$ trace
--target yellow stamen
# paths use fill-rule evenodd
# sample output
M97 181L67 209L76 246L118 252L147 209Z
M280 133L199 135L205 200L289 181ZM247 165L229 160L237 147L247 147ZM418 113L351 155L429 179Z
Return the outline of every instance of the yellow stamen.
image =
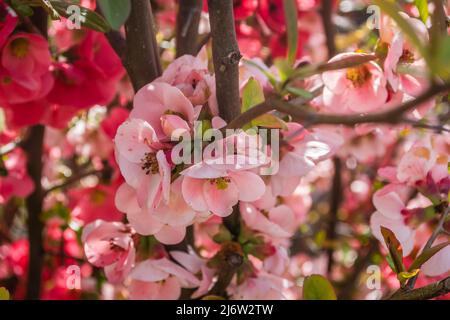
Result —
M351 68L348 69L346 75L347 79L351 81L355 87L360 87L364 85L368 79L370 79L371 75L367 67L363 65L362 66Z
M225 177L219 177L221 178L210 179L210 183L213 184L215 183L218 190L223 190L227 189L228 185L231 181L229 178Z
M423 158L429 160L430 158L430 150L428 148L422 147L417 147L413 152L413 153L415 156Z
M10 46L11 51L14 56L18 58L22 58L26 56L28 54L29 50L29 41L25 38L18 38L14 40L13 40Z
M142 160L142 167L141 165L142 171L143 169L148 176L151 172L151 174L155 174L159 173L159 167L157 159L155 153L146 153L143 159Z

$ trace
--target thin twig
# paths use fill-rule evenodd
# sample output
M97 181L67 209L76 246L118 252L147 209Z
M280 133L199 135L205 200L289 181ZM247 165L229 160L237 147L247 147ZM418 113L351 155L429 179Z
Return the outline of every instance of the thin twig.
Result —
M70 177L63 182L59 184L52 186L46 190L45 189L44 195L47 195L52 192L59 189L64 189L69 187L78 182L84 178L91 176L100 176L106 171L102 170L92 170L84 172L74 175Z
M333 257L336 238L337 236L336 232L336 228L338 221L338 213L339 209L342 199L342 163L340 158L336 157L333 159L334 169L334 175L332 183L332 187L330 195L330 209L328 219L327 237L327 241L330 246L327 250L328 261L327 272L329 276L332 271L334 263L334 257Z
M402 118L401 122L404 123L410 124L412 127L417 128L427 129L432 130L438 132L450 132L450 128L446 127L443 125L435 125L424 123L423 122L412 119L405 117L406 118Z
M446 294L450 292L450 277L447 278L432 284L419 288L411 290L401 290L397 291L394 295L389 298L389 300L426 300L435 298Z
M262 103L248 110L235 119L230 122L227 128L239 128L254 119L270 111L275 110L292 116L293 121L301 123L306 121L309 125L330 124L350 126L363 123L390 123L392 124L401 122L403 115L419 105L428 101L438 95L447 92L450 88L450 83L432 85L429 89L415 99L406 102L398 106L382 112L366 114L346 115L339 115L319 113L277 98L269 98Z

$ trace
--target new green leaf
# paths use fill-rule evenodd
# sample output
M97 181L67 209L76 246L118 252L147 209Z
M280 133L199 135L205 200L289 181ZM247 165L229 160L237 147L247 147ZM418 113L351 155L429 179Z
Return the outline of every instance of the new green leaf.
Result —
M241 111L242 113L259 104L265 101L264 93L262 87L257 80L252 77L248 80L248 81L246 85L244 86L242 96L242 106Z
M100 7L103 14L106 19L115 30L119 30L124 23L125 23L128 18L131 11L131 5L129 0L98 0L97 2Z
M295 61L298 47L298 30L297 26L298 14L296 2L295 0L283 0L284 8L284 12L285 16L287 33L288 49L288 60L291 65L293 65Z
M102 16L95 12L84 7L80 7L80 14L83 19L79 19L82 26L86 27L99 32L105 33L110 31L111 27L108 23ZM66 18L70 18L72 14L67 9L74 3L70 3L61 1L50 1L54 9L62 16Z
M304 281L303 288L303 296L304 300L336 300L337 298L334 290L330 282L324 277L320 275L312 275L307 277Z
M423 22L426 23L429 15L428 6L428 1L426 0L415 0L414 2L419 12L420 17Z
M6 288L2 287L0 287L0 300L10 300L10 296L9 292Z

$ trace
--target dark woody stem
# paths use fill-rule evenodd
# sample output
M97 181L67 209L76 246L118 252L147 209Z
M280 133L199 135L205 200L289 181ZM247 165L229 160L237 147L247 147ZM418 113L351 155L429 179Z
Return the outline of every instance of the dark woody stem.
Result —
M45 126L41 125L35 125L28 129L27 135L23 142L22 146L27 156L27 171L34 184L34 190L26 199L26 206L28 214L27 224L28 230L29 252L28 272L26 294L26 299L39 299L41 291L41 282L43 263L43 239L42 235L44 226L41 220L42 205L44 196L41 182L43 165L43 145L45 130ZM47 36L47 15L44 10L40 8L35 8L31 21L43 36Z
M199 41L198 36L198 29L202 10L203 0L178 0L179 5L176 24L176 53L177 57L187 54L193 55L197 55Z
M233 0L208 0L208 5L210 21L213 59L216 83L216 94L219 107L219 114L225 121L230 122L240 115L239 74L239 63L241 56L237 42L234 23ZM209 294L225 296L227 287L232 280L237 270L243 262L242 255L239 251L240 245L234 242L235 245L224 246L219 254L221 258L223 267L219 271L218 280ZM232 214L224 219L223 223L229 230L236 240L240 231L240 220L239 205L235 205Z
M162 70L159 58L159 54L155 34L155 28L151 5L149 0L131 0L131 13L125 25L126 37L126 49L124 63L136 92L145 85L149 83L161 75Z

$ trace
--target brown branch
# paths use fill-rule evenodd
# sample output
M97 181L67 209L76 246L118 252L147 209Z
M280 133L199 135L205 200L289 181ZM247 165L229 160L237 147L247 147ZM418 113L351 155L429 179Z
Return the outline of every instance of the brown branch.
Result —
M160 76L162 72L154 28L155 29L151 6L149 0L131 0L131 10L130 15L125 25L127 47L125 57L125 65L127 69L135 90L136 91Z
M326 44L329 58L333 57L336 53L335 36L335 27L333 21L333 0L322 0L322 6L321 10L322 22L326 38Z
M202 10L203 0L179 0L179 6L177 18L176 33L176 53L177 57L187 54L196 55L198 51L198 29Z
M84 172L74 175L73 175L67 179L63 182L59 184L52 186L46 190L44 191L44 195L47 195L52 192L59 189L64 189L69 187L78 182L82 179L91 176L100 176L104 174L106 170L92 170Z
M35 125L28 130L28 135L23 144L27 157L27 167L28 173L35 185L34 191L30 194L26 200L26 204L28 215L27 223L28 229L29 251L29 256L28 271L26 299L39 299L41 290L41 276L43 264L43 245L42 240L43 224L40 217L42 211L43 197L43 192L41 183L43 163L42 164L43 148L43 143L45 127L41 125Z
M233 4L233 0L208 0L208 6L209 8L213 59L216 82L216 92L220 115L224 120L228 122L240 115L239 79L239 73L238 66L241 56L237 42L234 24Z
M405 117L406 118L402 118L401 122L404 123L410 124L412 127L417 128L426 129L435 131L439 133L444 132L450 132L450 128L445 127L445 125L437 124L432 124L424 123L421 121L416 120Z
M28 216L27 223L28 230L29 252L28 272L26 294L26 299L39 299L41 290L41 278L43 263L43 244L42 240L43 224L40 218L43 201L43 192L41 183L43 164L42 160L45 129L44 125L35 125L28 129L27 136L24 140L22 145L27 157L27 171L34 184L34 191L25 199ZM32 23L39 29L42 35L47 36L48 18L46 12L41 8L36 8L31 19Z
M401 289L389 298L389 300L426 300L435 298L446 294L450 292L450 277L447 278L432 284L419 288L411 290L405 289Z
M226 290L233 277L236 272L242 265L244 261L244 258L241 246L235 242L228 242L223 245L221 250L217 253L213 260L221 262L218 268L218 279L208 294L209 295L226 296Z
M309 125L328 124L351 126L363 123L388 123L392 124L401 122L403 114L411 110L417 106L428 101L437 95L444 93L450 90L450 82L443 84L436 84L432 86L426 91L415 99L404 103L396 107L394 107L386 111L368 114L344 115L339 115L320 113L314 112L295 104L275 98L270 98L245 112L229 124L226 128L239 128L257 117L270 111L275 110L290 115L294 121L300 123L305 122Z
M337 157L333 158L334 170L334 175L332 183L332 188L330 196L330 209L328 219L327 237L327 241L330 246L327 250L328 261L327 272L329 276L331 274L334 263L334 258L333 258L335 243L337 236L336 232L336 228L338 221L338 213L342 198L342 161Z
M236 37L234 22L233 0L208 0L208 7L209 11L212 43L212 50L216 84L216 94L219 107L219 114L228 123L240 115L239 73L238 65L241 57ZM230 252L225 248L223 248L223 268L219 269L218 280L211 291L211 294L223 295L237 270L237 267L242 264L242 257ZM224 219L224 225L229 228L235 239L239 235L240 221L239 205L235 206L232 214Z

